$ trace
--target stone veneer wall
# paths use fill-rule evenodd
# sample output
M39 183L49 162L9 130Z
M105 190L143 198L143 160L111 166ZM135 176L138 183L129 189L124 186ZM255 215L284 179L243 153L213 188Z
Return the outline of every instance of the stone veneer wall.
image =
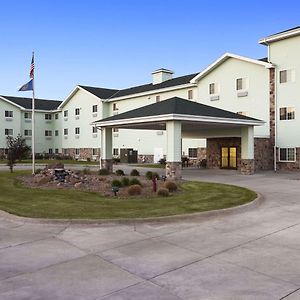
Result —
M92 160L93 156L93 149L91 148L80 148L80 153L78 159L87 160L88 158ZM75 159L76 148L67 148L67 155L68 155ZM97 160L99 160L99 157L100 149L97 149ZM64 149L61 150L63 150L62 153L64 153Z
M140 155L139 153L138 158L138 163L143 163L143 158L145 158L144 164L145 163L153 163L154 161L154 155Z
M255 170L272 170L273 168L274 163L273 146L272 141L268 138L255 138L254 141L254 152L255 166Z

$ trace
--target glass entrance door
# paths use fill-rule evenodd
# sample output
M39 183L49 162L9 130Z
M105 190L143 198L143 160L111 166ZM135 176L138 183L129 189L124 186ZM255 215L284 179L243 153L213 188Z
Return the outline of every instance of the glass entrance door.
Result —
M222 147L221 150L221 168L236 169L237 167L237 148L235 147Z

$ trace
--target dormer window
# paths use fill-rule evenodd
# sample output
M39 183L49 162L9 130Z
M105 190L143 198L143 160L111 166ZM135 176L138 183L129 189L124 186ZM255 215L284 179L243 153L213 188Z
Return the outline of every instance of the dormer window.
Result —
M113 111L114 111L118 110L117 103L113 103Z
M160 102L160 95L157 95L156 98L156 102Z
M216 94L217 92L217 87L216 83L210 83L209 86L209 94L212 95Z
M188 98L189 100L193 99L193 90L188 90Z

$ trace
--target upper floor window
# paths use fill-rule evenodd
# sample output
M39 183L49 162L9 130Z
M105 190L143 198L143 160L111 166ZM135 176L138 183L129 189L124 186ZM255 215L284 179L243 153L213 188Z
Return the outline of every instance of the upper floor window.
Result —
M52 120L52 115L50 114L45 114L45 120Z
M27 119L32 119L32 114L29 112L25 112L24 114L24 118Z
M5 113L5 117L12 118L13 116L13 111L7 111L6 109Z
M80 108L75 108L75 115L80 115Z
M81 128L77 127L75 129L75 134L78 134L76 135L80 134L80 129Z
M161 98L160 100L160 95L157 95L156 98L156 102L160 102Z
M113 103L113 111L114 111L118 110L117 103Z
M280 108L280 120L290 120L295 119L295 109L292 107L282 107L284 108Z
M280 83L284 83L294 81L295 74L294 70L283 70L279 72L279 81Z
M119 132L119 129L117 128L113 128L113 132Z
M29 130L25 129L24 132L24 136L32 136L32 130Z
M92 132L95 133L97 133L97 127L95 126L92 127Z
M188 148L188 157L193 158L197 158L197 148Z
M57 130L55 130L55 136L58 136L59 135L59 131Z
M212 95L217 93L217 87L216 83L210 83L209 86L209 94Z
M92 108L92 112L94 113L98 111L98 105L93 105Z
M295 148L280 148L279 151L279 161L286 162L295 162L296 160L296 153Z
M68 128L65 128L64 131L64 135L68 135Z
M58 113L55 114L55 119L57 120L59 117Z
M65 110L64 113L64 117L68 117L68 110Z
M50 130L45 130L45 136L47 137L51 137L52 135L52 131Z
M13 134L13 129L5 129L5 135L8 136L12 136Z
M193 90L188 90L188 98L189 100L193 99Z

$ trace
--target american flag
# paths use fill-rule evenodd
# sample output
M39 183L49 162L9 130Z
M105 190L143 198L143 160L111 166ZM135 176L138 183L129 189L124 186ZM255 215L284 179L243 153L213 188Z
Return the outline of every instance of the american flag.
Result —
M30 67L30 78L33 79L34 77L34 52L32 55L32 59Z

